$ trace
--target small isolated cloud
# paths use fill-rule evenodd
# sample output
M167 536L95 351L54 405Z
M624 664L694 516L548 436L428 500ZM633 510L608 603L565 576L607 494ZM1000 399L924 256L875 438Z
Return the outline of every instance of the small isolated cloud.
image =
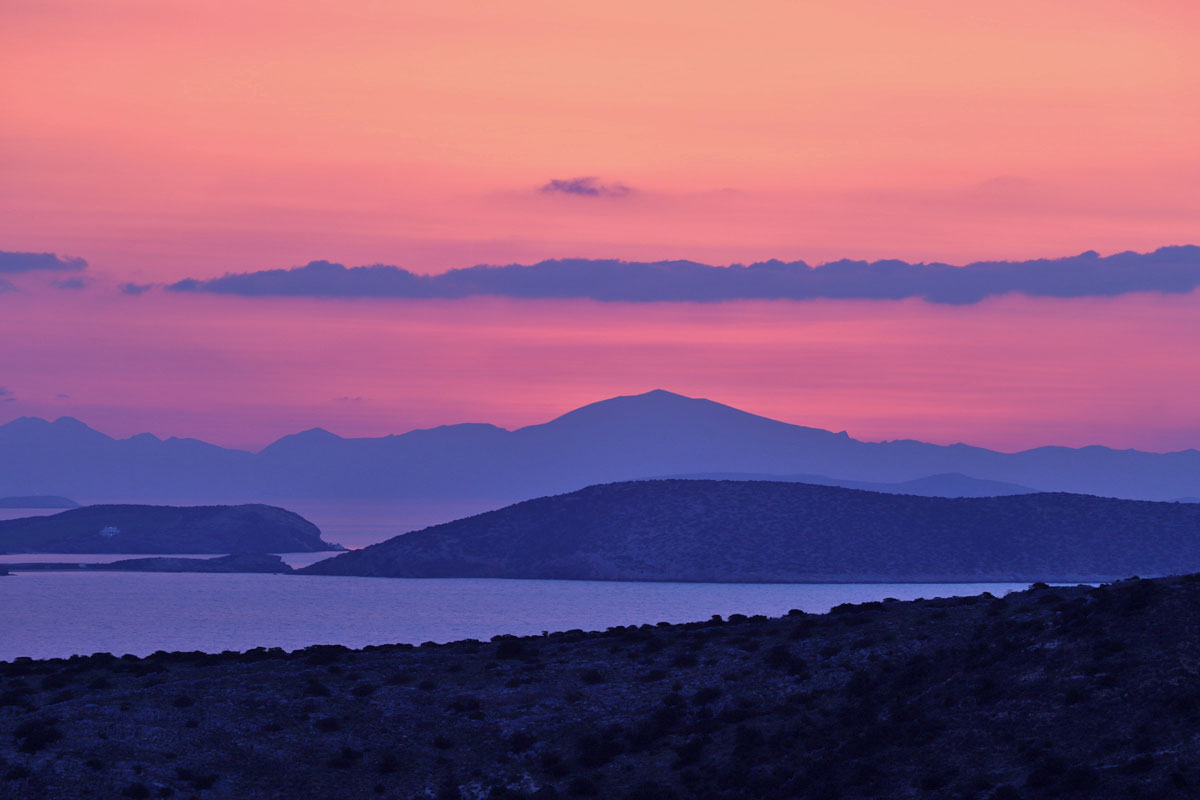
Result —
M59 289L78 290L86 288L89 282L85 279L81 277L73 277L55 281L54 286Z
M174 292L206 292L247 296L442 298L449 299L480 295L519 298L585 298L602 301L649 302L709 302L752 299L804 300L817 298L898 300L912 297L943 304L973 304L989 297L1011 294L1060 298L1114 296L1135 292L1188 293L1200 286L1200 246L1163 247L1151 253L1126 252L1103 257L1092 250L1072 257L1011 262L976 262L965 266L885 260L871 262L842 260L819 265L775 260L748 265L715 266L689 261L631 262L615 260L564 259L539 262L533 265L477 266L434 275L420 275L392 265L351 267L319 260L302 267L233 274L207 280L187 279L165 287Z
M87 262L79 258L65 258L49 253L33 253L0 251L0 272L7 273L21 273L35 271L81 271L87 267Z
M364 401L364 397L360 396L344 396L335 398L335 402L344 403L360 403Z
M138 284L130 282L119 285L119 290L124 294L134 296L138 296L154 288L155 284Z
M4 387L0 387L0 402L14 402L15 398L12 391Z
M69 399L70 395L68 394L62 393L58 393L57 395L56 393L56 398L61 399Z
M583 197L598 197L619 198L629 196L633 191L631 187L621 183L603 184L597 177L587 176L567 179L553 179L539 188L539 192L546 194L559 194Z
M0 279L0 293L11 291L15 290L15 286L10 282L1 278Z

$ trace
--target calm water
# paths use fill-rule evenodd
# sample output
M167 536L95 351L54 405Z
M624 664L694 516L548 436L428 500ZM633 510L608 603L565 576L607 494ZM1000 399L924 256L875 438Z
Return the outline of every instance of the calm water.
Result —
M851 584L815 585L641 583L456 579L385 579L308 576L36 572L0 578L0 661L20 656L57 657L98 652L145 655L158 650L243 650L264 645L294 649L323 642L357 646L395 642L446 641L577 628L594 630L616 625L700 620L733 613L779 615L792 608L818 613L844 602L1005 592L1025 588L1023 584ZM415 529L487 510L497 504L313 503L280 503L319 525L326 540L357 548ZM139 554L0 555L0 565L25 561L95 563L145 555ZM297 568L337 553L281 554L287 563ZM57 512L50 510L0 510L0 519Z
M43 572L0 577L0 661L20 656L57 657L98 652L145 655L158 650L244 650L262 645L294 649L317 643L338 643L354 647L370 644L487 638L500 633L527 634L576 628L603 629L614 625L664 621L681 622L734 613L779 615L792 608L821 613L842 602L977 594L986 590L998 595L1026 587L1022 584L945 584L795 585L644 583L459 579L386 579L309 576Z

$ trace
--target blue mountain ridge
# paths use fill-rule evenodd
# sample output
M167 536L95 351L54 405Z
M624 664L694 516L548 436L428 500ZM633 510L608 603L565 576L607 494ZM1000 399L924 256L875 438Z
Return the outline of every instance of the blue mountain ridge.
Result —
M570 491L594 484L659 476L726 474L821 477L838 485L903 483L956 473L972 480L1015 484L1017 489L1075 492L1133 499L1171 500L1200 495L1200 450L1159 453L1101 447L1042 447L1011 454L962 444L943 446L911 440L872 442L856 440L846 434L781 422L708 400L657 390L638 395L615 397L578 408L548 422L512 430L476 423L449 425L374 438L345 438L319 428L284 437L256 453L221 447L197 440L140 435L125 439L109 437L68 416L52 422L25 416L0 427L0 495L56 494L91 502L279 501L291 498L330 500L435 500L509 502Z

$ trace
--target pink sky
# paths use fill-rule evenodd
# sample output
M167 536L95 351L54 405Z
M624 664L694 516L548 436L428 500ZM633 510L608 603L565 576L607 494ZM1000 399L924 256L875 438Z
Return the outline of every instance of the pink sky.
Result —
M111 434L191 435L221 444L257 448L286 433L321 425L343 435L379 435L447 423L483 420L510 427L539 422L591 401L658 388L709 398L789 422L849 432L860 439L913 438L1015 449L1053 443L1169 450L1200 446L1200 421L1193 401L1200 393L1200 296L1128 295L1113 299L1054 300L1005 297L970 306L931 305L920 301L849 301L609 304L586 301L527 301L489 298L443 301L254 299L154 292L138 298L96 291L55 291L54 302L30 302L32 292L0 294L0 374L15 400L0 405L0 421L23 414L74 415Z
M916 301L610 305L570 301L321 301L115 294L119 281L154 282L305 263L312 259L395 264L421 271L557 257L688 258L721 264L768 259L900 258L958 263L1200 243L1200 5L1188 0L1015 0L1005 3L763 0L752 4L671 2L247 0L233 6L201 0L9 0L0 11L0 250L53 252L87 258L96 283L82 291L54 290L33 278L0 299L0 417L71 414L114 434L155 431L250 447L315 424L346 434L379 434L472 419L512 426L541 421L588 401L660 387L866 438L909 437L1016 448L1054 442L1173 449L1200 445L1197 296L1062 300L1009 297L956 309ZM622 198L539 193L547 181L583 176L633 188Z

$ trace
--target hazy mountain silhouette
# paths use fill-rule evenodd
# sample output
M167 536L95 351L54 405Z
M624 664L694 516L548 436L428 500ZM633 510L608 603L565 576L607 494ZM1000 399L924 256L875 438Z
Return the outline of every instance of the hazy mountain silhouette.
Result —
M1168 500L1200 494L1200 450L1161 454L1101 447L1045 447L1009 454L961 444L942 446L908 440L866 443L840 433L779 422L714 402L658 390L639 395L612 398L571 411L551 421L511 431L485 424L452 425L375 438L344 438L319 428L284 437L257 453L218 447L192 439L163 439L147 434L116 440L68 417L53 422L25 417L0 427L0 494L58 494L89 502L220 502L307 499L343 500L372 499L509 502L578 489L591 484L667 475L718 473L830 476L836 482L895 483L925 479L925 494L948 473L1050 491L1068 491L1130 498ZM959 486L948 486L946 493L962 493Z
M946 473L895 483L846 480L811 474L789 475L779 475L748 473L706 473L660 476L659 479L793 482L824 486L832 486L893 494L905 494L929 497L991 497L1035 493L1041 490L1011 483L978 479L958 473Z
M456 577L546 579L752 582L907 581L1096 581L1132 574L1163 575L1200 569L1200 505L1138 501L1059 493L957 499L890 494L788 482L653 480L600 485L563 495L541 498L406 534L305 567L302 574L429 578Z
M63 509L78 508L80 504L66 497L46 495L34 495L31 496L0 497L0 508L7 509Z

